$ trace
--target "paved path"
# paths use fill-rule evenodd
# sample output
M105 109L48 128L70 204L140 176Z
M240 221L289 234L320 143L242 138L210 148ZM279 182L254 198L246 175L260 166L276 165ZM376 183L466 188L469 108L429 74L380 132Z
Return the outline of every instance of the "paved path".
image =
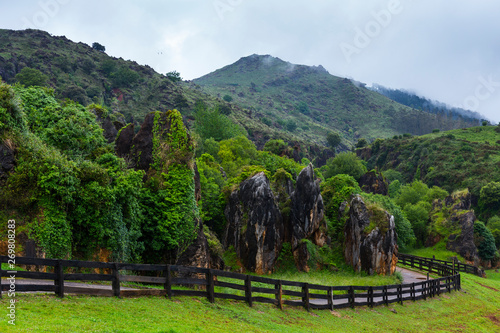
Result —
M427 276L422 273L405 268L400 267L396 267L396 271L401 273L403 277L403 283L407 283L420 282L427 280Z

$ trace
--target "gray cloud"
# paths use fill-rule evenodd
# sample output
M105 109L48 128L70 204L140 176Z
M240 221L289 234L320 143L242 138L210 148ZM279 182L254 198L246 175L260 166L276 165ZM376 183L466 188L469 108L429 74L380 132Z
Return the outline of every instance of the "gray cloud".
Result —
M54 35L63 35L77 42L91 43L97 41L106 46L108 54L150 65L161 73L177 69L186 80L199 77L253 53L272 55L293 63L324 66L330 73L369 83L377 83L391 87L411 89L422 95L454 105L463 105L477 110L496 122L500 121L500 71L498 64L500 21L495 17L500 11L500 2L488 0L473 3L465 0L447 1L414 0L334 1L317 0L303 1L221 0L115 1L42 0L38 1L2 1L0 7L3 18L0 27L9 29L38 28ZM350 55L346 56L346 45L352 46Z

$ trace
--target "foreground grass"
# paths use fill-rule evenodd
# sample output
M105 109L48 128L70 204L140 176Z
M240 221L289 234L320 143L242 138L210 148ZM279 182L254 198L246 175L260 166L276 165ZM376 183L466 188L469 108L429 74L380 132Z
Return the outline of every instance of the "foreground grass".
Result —
M180 297L169 300L162 297L148 297L127 299L75 296L59 299L51 295L17 295L17 321L15 327L8 324L5 315L1 315L0 332L169 332L316 332L358 332L362 331L379 332L500 332L500 281L496 279L483 279L467 274L462 274L463 290L426 301L406 302L403 306L394 304L388 307L382 306L371 309L367 307L335 311L321 310L308 312L301 308L287 307L282 311L271 305L255 304L252 309L244 303L218 300L212 305L203 298ZM9 298L5 296L0 302L0 311L5 313Z

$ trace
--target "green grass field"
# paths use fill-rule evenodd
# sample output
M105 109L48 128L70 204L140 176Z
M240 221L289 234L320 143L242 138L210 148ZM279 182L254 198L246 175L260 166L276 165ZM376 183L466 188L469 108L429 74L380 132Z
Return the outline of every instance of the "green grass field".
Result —
M500 332L500 277L498 273L491 272L492 279L484 279L467 274L462 274L462 291L446 294L426 301L406 302L403 306L399 305L382 306L371 309L367 307L335 311L319 310L308 312L301 308L287 307L282 311L271 305L256 304L251 308L242 302L217 300L213 305L203 298L183 297L175 297L171 300L160 297L129 298L125 299L98 297L70 296L60 299L50 295L16 295L16 313L17 319L15 327L7 323L7 305L10 299L5 296L0 302L0 312L5 312L0 317L0 332L155 332L315 332Z

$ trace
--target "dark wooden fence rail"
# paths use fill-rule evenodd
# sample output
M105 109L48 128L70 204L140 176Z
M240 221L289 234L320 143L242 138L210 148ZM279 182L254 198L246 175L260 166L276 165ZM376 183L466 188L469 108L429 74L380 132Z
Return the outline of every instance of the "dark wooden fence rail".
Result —
M476 266L460 263L457 261L445 261L432 258L426 258L410 255L398 253L399 263L420 269L420 267L433 267L434 270L433 273L437 273L436 271L437 267L436 264L439 264L454 268L455 272L463 272L473 274L481 277L485 277L485 272Z
M34 272L16 271L15 278L34 279L33 284L16 284L16 292L33 291L44 291L53 292L61 298L66 293L71 293L121 297L150 295L179 296L195 296L206 297L209 302L214 302L216 298L246 301L251 306L256 302L273 304L281 308L285 305L294 306L301 306L307 309L335 309L359 306L373 306L419 300L460 289L460 274L457 273L459 266L430 259L404 255L400 255L400 262L415 268L442 276L441 278L427 280L416 283L382 286L327 286L291 281L280 280L213 269L172 265L158 265L97 262L16 257L15 265L30 265L46 267L48 272ZM111 289L85 288L68 285L68 281L100 281L111 282ZM162 289L121 289L122 282L132 282L146 284L161 285ZM91 273L75 273L83 270L106 270L109 274ZM9 290L9 284L1 284L0 289L0 298L2 291ZM0 262L4 263L8 262L8 257L0 255ZM0 276L9 277L11 273L0 270ZM120 274L129 271L136 275ZM145 272L157 276L145 276Z

